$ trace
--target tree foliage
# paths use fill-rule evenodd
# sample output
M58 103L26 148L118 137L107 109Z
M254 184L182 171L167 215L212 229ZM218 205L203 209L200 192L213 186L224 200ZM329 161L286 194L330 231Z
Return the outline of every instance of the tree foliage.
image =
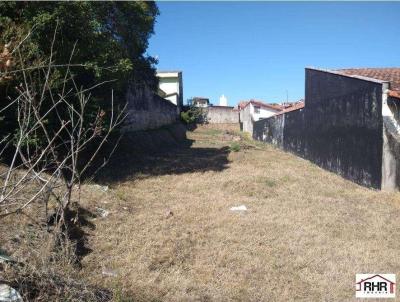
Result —
M205 109L199 107L191 106L190 106L188 110L181 112L181 120L185 123L189 125L192 124L199 124L206 123L207 121L207 113Z
M11 80L4 82L0 81L0 96L3 100L3 106L10 99L14 99L18 94L15 88L23 83L22 73L16 70L35 68L29 75L36 80L38 86L42 85L41 81L46 77L45 70L39 68L48 65L49 57L57 71L51 73L51 90L72 90L77 87L65 87L65 75L71 74L74 81L67 81L83 89L104 83L92 91L93 107L87 114L96 114L99 106L107 112L110 106L110 93L113 89L116 103L125 101L125 93L128 85L146 85L154 88L158 85L154 67L156 60L146 54L149 38L152 34L158 9L154 2L31 2L0 2L0 51L7 44L12 54L13 68L0 71L0 76ZM10 108L3 118L2 134L12 131L16 124L15 109Z
M81 80L90 84L94 80L98 81L112 77L122 80L134 78L139 81L144 80L150 81L154 80L154 72L151 67L155 60L145 55L148 44L148 40L153 31L155 20L159 10L154 2L0 2L0 26L1 40L3 44L11 42L18 43L20 39L20 33L32 30L29 53L24 54L33 58L39 56L48 58L54 30L58 26L60 39L57 40L55 60L57 64L66 64L70 57L71 51L75 46L77 50L71 62L85 65L86 67L78 72Z

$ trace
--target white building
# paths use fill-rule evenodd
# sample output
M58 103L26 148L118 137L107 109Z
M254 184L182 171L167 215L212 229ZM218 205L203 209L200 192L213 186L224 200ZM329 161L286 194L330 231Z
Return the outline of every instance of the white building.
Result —
M205 108L209 107L210 105L209 99L204 97L193 97L191 100L191 104L196 107L200 107Z
M228 106L228 101L224 94L219 98L219 106Z
M253 132L253 123L261 119L270 117L283 110L283 106L276 104L267 104L259 101L253 100L245 102L241 102L239 106L240 114L239 114L241 126L243 131L248 132L252 134Z
M157 76L159 79L159 85L158 94L162 97L170 101L174 104L181 108L183 105L183 92L182 71L157 71Z

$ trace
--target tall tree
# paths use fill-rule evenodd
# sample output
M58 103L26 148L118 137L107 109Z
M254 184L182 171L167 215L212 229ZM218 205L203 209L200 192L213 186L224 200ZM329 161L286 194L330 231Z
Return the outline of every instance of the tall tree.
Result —
M91 87L99 83L107 82L92 92L92 97L96 100L95 104L107 109L110 102L110 91L114 90L115 101L124 101L124 97L128 84L141 85L145 84L154 88L158 85L154 67L156 60L146 54L149 38L153 33L155 21L159 12L155 2L116 2L112 1L102 2L16 2L0 2L0 44L1 50L7 43L13 54L14 70L34 66L46 66L52 52L53 65L62 66L69 63L74 67L70 70L78 87ZM7 88L0 80L0 90L3 98L15 92L12 88L19 85L22 81L20 74L16 73L12 75L12 81L7 81ZM59 67L56 72L52 74L52 88L56 90L66 82L62 80L67 71L67 67ZM10 126L2 129L12 130L12 111L8 112L5 123ZM21 46L19 44L30 31L31 33ZM34 77L39 79L44 77L38 72Z

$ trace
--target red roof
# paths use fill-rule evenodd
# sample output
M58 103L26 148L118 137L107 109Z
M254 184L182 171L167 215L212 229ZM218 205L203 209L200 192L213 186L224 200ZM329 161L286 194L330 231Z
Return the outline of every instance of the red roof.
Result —
M301 100L297 102L288 107L281 111L275 114L276 115L274 116L279 115L289 112L297 110L302 109L305 107L305 103L304 100Z
M391 90L400 91L400 68L352 68L350 69L346 69L336 70L340 73L348 75L362 76L376 79L384 81L389 81Z
M341 69L336 71L345 75L356 76L361 76L389 82L389 86L390 90L389 94L393 97L400 98L400 68L353 68L349 69Z
M389 91L389 95L390 97L399 98L400 100L400 92L395 91L391 90Z
M241 110L245 108L249 102L250 101L239 101L238 105L238 109Z

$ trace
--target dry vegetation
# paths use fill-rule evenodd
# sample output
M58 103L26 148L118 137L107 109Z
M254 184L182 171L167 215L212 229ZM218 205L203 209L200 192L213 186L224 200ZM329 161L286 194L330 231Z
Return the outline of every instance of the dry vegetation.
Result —
M343 301L355 299L355 274L365 272L400 273L400 259L397 254L400 249L400 193L386 193L363 188L336 175L325 171L306 161L267 145L241 140L239 152L229 152L233 142L222 131L214 127L201 127L187 134L193 141L192 145L162 153L148 154L141 161L148 164L139 171L111 183L108 192L85 187L83 193L87 209L93 213L97 205L111 212L108 216L89 219L95 228L88 230L90 251L83 259L81 277L99 286L113 289L117 293L116 298L129 296L135 301ZM119 168L127 170L136 159L135 154L127 154L132 159L122 158ZM243 213L231 212L229 207L245 204L249 210ZM105 276L101 271L107 271L115 276Z

